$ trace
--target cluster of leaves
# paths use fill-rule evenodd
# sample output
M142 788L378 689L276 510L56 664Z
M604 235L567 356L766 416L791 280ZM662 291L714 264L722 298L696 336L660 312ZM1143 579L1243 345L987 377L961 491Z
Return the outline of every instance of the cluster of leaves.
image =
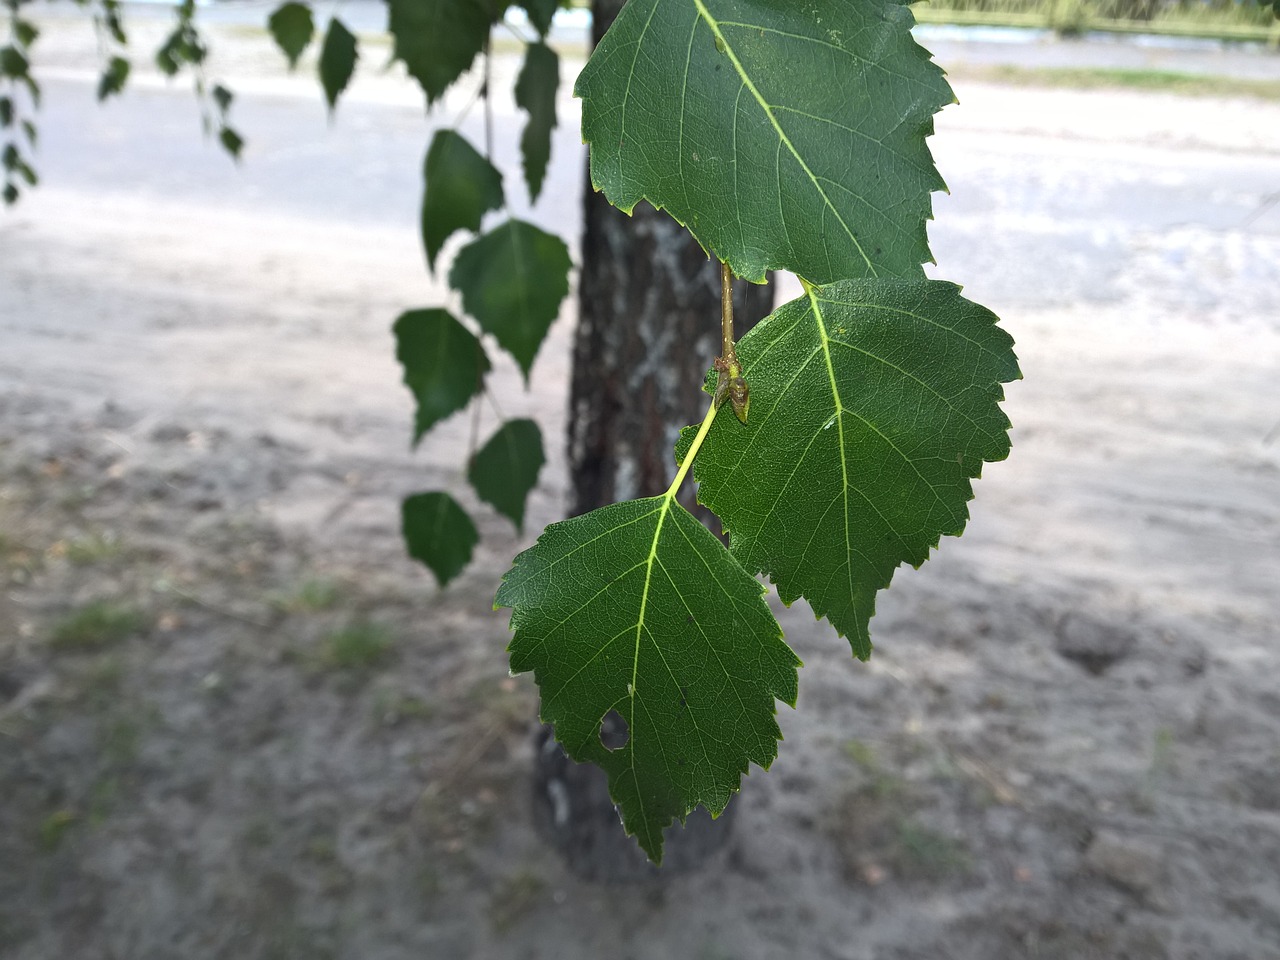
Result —
M913 17L898 0L805 4L737 0L629 0L577 81L593 184L624 212L643 200L666 210L738 277L759 283L773 269L800 276L805 293L758 324L736 347L752 396L749 417L722 416L714 399L700 427L686 429L675 452L679 468L669 491L551 525L505 576L495 603L512 608L512 670L533 672L542 694L542 713L571 757L603 767L627 830L660 862L664 830L700 803L718 815L751 764L770 766L780 737L774 702L796 703L799 661L785 643L757 576L769 577L786 603L802 598L866 659L875 598L901 563L922 564L942 536L960 534L981 466L1009 452L1002 384L1020 376L1010 340L990 312L924 273L932 192L944 188L926 145L934 113L955 99L941 72L909 35ZM455 255L447 279L457 304L408 310L394 324L397 353L417 406L412 442L485 395L492 344L511 355L526 377L568 288L569 256L563 241L507 214L486 231L483 221L506 206L502 173L455 128L434 133L424 160L422 240L429 272L455 232L475 235ZM394 55L422 87L429 108L474 65L509 6L505 0L387 0ZM510 420L469 456L467 475L478 496L519 526L543 460L541 434L531 420ZM535 201L546 178L559 63L545 41L557 0L523 0L537 39L529 38L514 97L529 116L521 140L525 181ZM404 501L403 524L410 551L445 584L467 564L479 535L469 515L447 491L426 491ZM156 62L168 75L191 69L207 127L234 156L243 142L227 124L231 92L203 80L207 48L194 24L194 0L186 0ZM17 87L38 98L26 56L36 31L11 9L11 43L0 51L4 130L14 129ZM331 110L354 76L359 41L336 16L323 39L318 72ZM316 36L311 7L290 1L271 14L269 29L293 65ZM116 0L99 0L107 39L101 98L120 92L129 74ZM728 549L676 502L679 487L690 474L731 538ZM6 147L6 200L14 174L33 184L34 171ZM600 737L606 717L626 724L625 743ZM487 64L480 95L490 95ZM29 144L35 128L19 122Z
M405 381L417 403L412 443L416 446L436 424L480 401L492 366L483 337L487 335L516 361L527 381L533 362L568 290L569 253L562 239L511 216L481 233L485 215L505 208L502 173L455 128L435 132L425 157L421 231L428 269L433 272L446 241L458 231L476 234L456 255L446 280L459 299L464 317L441 305L408 310L395 321L393 330ZM504 17L508 5L471 0L389 0L389 29L394 39L394 55L423 88L429 109L487 52L491 31ZM467 476L477 496L522 529L526 500L545 461L540 429L531 419L505 420L480 448L469 450ZM525 178L531 201L540 194L549 158L559 74L559 57L545 42L557 0L530 0L522 5L539 38L526 41L524 63L515 85L516 103L529 114L521 141ZM410 554L428 567L443 586L469 564L479 534L470 516L451 494L436 489L411 495L402 503L402 528ZM335 17L330 20L319 59L319 76L331 109L350 82L358 57L358 39ZM272 12L267 26L293 66L314 38L314 19L308 5L290 1ZM482 93L489 108L487 69Z
M98 102L102 102L123 92L131 70L131 64L125 55L128 43L119 0L102 0L93 7L93 19L103 66L97 91Z
M643 199L666 210L738 276L760 282L771 268L798 274L806 293L760 322L736 347L753 399L746 424L711 405L699 429L687 428L676 451L681 468L665 496L615 505L549 527L504 577L496 602L512 608L511 668L533 671L541 690L543 714L572 758L602 766L627 828L655 862L661 859L663 829L699 804L719 814L751 762L767 768L777 752L776 700L795 705L798 661L785 644L755 575L767 575L787 604L802 597L866 659L875 598L901 563L921 564L943 534L960 534L981 465L1008 455L1002 384L1020 376L1010 341L989 311L963 298L957 286L924 277L932 191L944 188L926 145L935 112L955 99L941 72L911 37L912 16L895 0L864 0L818 5L731 0L630 0L577 79L593 184L625 212ZM732 544L727 550L677 503L674 496L692 466L701 501L720 517ZM616 714L627 724L627 742L611 749L600 737L603 720Z
M40 104L40 88L30 71L30 48L39 35L35 25L20 16L21 6L29 0L3 0L9 13L9 43L0 49L0 160L4 169L3 199L7 205L17 202L23 186L35 186L39 180L28 155L37 143L37 129L33 117ZM184 70L191 70L204 133L215 136L223 149L237 160L245 142L228 121L234 95L224 84L207 82L204 68L210 51L197 26L195 0L183 0L176 9L176 24L155 54L156 65L167 77L176 77ZM100 103L123 93L133 68L127 56L128 41L121 0L76 0L81 5L90 9L97 38L101 72L96 97Z
M189 69L193 77L194 89L201 113L202 126L207 136L215 134L220 145L234 158L239 158L244 142L240 134L229 125L228 118L234 95L228 88L219 83L210 84L206 79L205 66L209 49L195 22L195 0L182 0L177 9L177 24L155 54L156 65L167 77L174 78L185 69ZM113 60L104 73L103 85L112 74ZM125 73L111 92L119 92L123 87ZM100 86L100 99L104 89Z
M346 89L354 75L359 56L357 36L336 15L329 20L321 46L318 64L320 82L331 112L335 108L339 97ZM268 28L289 62L290 68L296 68L298 61L315 37L315 21L310 5L298 2L288 2L276 9L268 18Z
M0 164L3 168L3 198L6 205L11 205L17 201L24 186L36 186L39 177L31 164L30 153L36 146L38 133L32 116L40 101L40 88L30 71L30 51L39 34L35 25L21 16L21 0L5 0L8 16L9 42L0 49Z

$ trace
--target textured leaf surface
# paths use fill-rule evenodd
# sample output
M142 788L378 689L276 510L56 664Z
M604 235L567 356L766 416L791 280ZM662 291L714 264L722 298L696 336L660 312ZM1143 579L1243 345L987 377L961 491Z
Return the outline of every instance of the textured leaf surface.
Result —
M430 104L440 97L452 82L469 68L483 48L495 17L484 0L389 0L389 30L394 40L394 58L403 61L409 73L420 83Z
M541 713L571 757L603 767L625 826L654 861L661 861L663 829L701 802L715 815L722 811L751 762L766 768L777 754L776 698L794 706L799 662L784 642L758 582L744 571L703 525L666 496L616 504L547 528L534 547L518 556L498 591L495 605L512 607L511 667L515 672L533 671L541 692ZM606 748L600 738L602 719L615 711L626 723L627 742L613 750Z
M404 381L417 401L414 435L414 444L439 421L464 407L481 389L483 377L491 368L481 342L446 310L434 308L404 312L395 322L393 330L397 345L396 355L404 370Z
M751 414L746 426L731 417L719 416L693 466L701 501L717 514L730 533L732 552L748 570L768 574L788 604L801 595L850 642L856 656L866 659L871 649L868 629L877 591L887 585L899 563L921 564L942 535L959 535L967 521L972 478L979 476L984 461L1003 460L1009 449L1001 383L1020 378L1011 338L997 327L993 313L961 297L957 286L939 281L876 280L835 283L782 306L742 338L737 348L751 389Z
M460 135L451 130L440 130L433 137L424 162L424 195L421 219L421 231L429 265L434 269L435 259L448 237L459 229L478 231L485 212L501 207L504 201L501 173Z
M331 111L336 105L337 99L350 82L358 58L356 38L337 17L330 20L323 43L319 64L320 79Z
M441 587L458 574L470 561L474 547L479 538L475 526L463 508L447 493L437 491L417 494L409 497L402 503L402 531L410 555L424 564L432 571Z
M507 421L474 456L468 472L468 478L479 497L513 522L518 530L522 530L527 497L536 484L537 478L545 459L540 430L534 421L526 419Z
M527 46L525 62L517 79L514 92L517 105L529 113L529 118L521 137L521 147L525 177L532 202L536 202L544 180L551 150L551 135L556 123L555 101L559 80L559 61L556 53L544 44L538 43Z
M299 58L314 37L314 23L310 7L305 4L297 2L288 2L276 9L268 19L268 28L274 40L288 59L291 69L295 67Z
M527 379L534 359L568 291L568 272L572 265L567 248L561 239L526 222L513 219L477 239L460 251L450 271L449 284L461 293L465 310L516 359Z
M844 0L838 3L779 2L775 0L630 0L579 76L575 91L583 100L583 138L591 145L591 180L613 204L629 212L642 198L668 211L739 276L762 282L767 269L787 269L815 282L880 275L921 276L920 264L930 259L924 224L931 215L930 192L944 188L925 143L935 112L955 99L941 72L910 36L911 14L893 0Z

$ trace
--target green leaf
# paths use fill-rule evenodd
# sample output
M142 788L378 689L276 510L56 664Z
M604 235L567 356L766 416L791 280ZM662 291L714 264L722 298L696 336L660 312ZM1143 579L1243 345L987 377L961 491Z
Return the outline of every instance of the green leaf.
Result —
M513 672L533 671L541 692L541 719L555 725L557 738L572 758L602 766L626 828L655 862L662 860L662 829L701 803L715 816L723 810L751 761L766 769L776 755L779 736L774 699L795 705L799 661L783 641L760 584L736 563L715 537L669 496L618 503L548 527L533 547L518 556L496 595L495 606L512 607L510 661ZM602 720L614 712L626 723L626 743L609 750L600 739Z
M16 171L21 162L21 156L17 148L13 143L5 144L3 151L0 151L0 165L5 171L10 172Z
M167 76L172 77L176 75L181 65L181 37L179 31L174 31L158 49L155 56L155 62L159 70Z
M394 322L393 331L397 344L396 356L404 369L404 381L418 402L415 420L414 445L439 421L466 406L470 399L480 391L484 376L491 368L481 342L450 314L442 309L422 309L405 312Z
M0 128L6 128L12 125L14 116L12 99L8 96L0 96Z
M350 82L358 58L356 38L336 16L330 20L322 47L319 63L319 73L331 113L340 95Z
M529 21L544 39L550 28L555 13L559 6L559 0L523 0L519 5L528 13Z
M955 99L939 68L911 38L912 16L897 0L849 0L837 3L765 2L761 0L629 0L579 76L574 93L582 99L583 137L590 145L591 180L614 205L629 213L642 198L666 210L738 275L761 283L768 269L787 269L815 282L878 275L923 276L919 264L930 259L924 223L931 215L930 191L945 189L925 144L934 112Z
M426 94L428 105L441 97L446 89L471 66L477 54L483 50L496 15L482 0L389 0L389 30L394 40L393 57L404 62L409 74L418 80Z
M529 119L522 134L521 146L525 178L528 185L531 201L536 202L544 180L551 150L551 135L556 123L555 101L559 80L559 58L547 45L539 43L527 46L525 62L517 79L514 92L517 105L529 113Z
M234 98L233 92L221 84L214 84L211 94L221 114L225 115L229 109Z
M30 145L34 147L37 143L37 129L33 121L24 119L20 125Z
M470 561L474 547L480 538L469 516L453 498L444 492L426 492L407 497L402 506L402 531L410 556L420 561L432 571L442 588L466 567Z
M126 46L128 41L120 14L120 3L116 0L103 0L102 6L104 22L113 39L122 46Z
M461 293L465 310L516 359L527 380L534 359L568 291L568 273L572 265L567 248L561 239L528 223L512 219L477 239L460 251L450 271L449 284Z
M26 87L34 105L39 107L41 102L41 88L35 79L29 74L20 78Z
M33 23L23 20L16 20L13 25L14 36L20 46L25 47L30 47L39 35L39 30Z
M468 470L468 479L481 499L490 504L500 513L512 520L518 531L522 531L526 500L545 461L540 431L536 423L526 418L506 422L475 455Z
M233 159L239 160L243 145L243 139L235 130L225 125L220 128L218 136L221 145Z
M18 187L12 183L6 183L3 188L2 192L3 200L6 206L11 206L16 203L19 198L20 194Z
M288 2L276 9L268 19L268 28L276 43L287 58L291 69L295 68L300 57L314 37L315 29L312 13L309 6L299 2Z
M131 66L129 61L119 56L112 56L100 79L97 94L99 102L105 101L110 96L120 94L123 90L130 72Z
M719 516L730 534L732 554L750 571L768 574L787 604L802 596L850 642L855 655L865 660L872 650L868 629L877 591L887 585L900 562L921 565L942 535L960 535L966 522L972 479L980 475L983 462L1004 459L1009 447L1001 384L1020 377L1011 342L990 311L961 297L959 287L941 281L877 280L834 283L780 307L743 337L736 348L751 390L751 414L745 426L731 416L719 415L693 465L699 500ZM693 430L687 427L676 454L682 460Z
M435 259L448 237L460 228L478 232L484 212L501 207L504 201L501 173L460 135L451 130L440 130L434 135L424 163L424 195L421 218L421 231L429 265L434 271Z
M27 58L15 46L6 46L0 49L0 75L16 79L28 77L29 72L29 64Z

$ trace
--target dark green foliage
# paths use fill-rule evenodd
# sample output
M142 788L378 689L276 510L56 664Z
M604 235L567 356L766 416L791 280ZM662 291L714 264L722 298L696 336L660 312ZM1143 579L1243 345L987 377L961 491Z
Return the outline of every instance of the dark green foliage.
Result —
M522 531L526 501L545 462L540 430L534 421L526 419L507 421L473 457L467 476L480 498L490 504L500 513L512 520L518 530Z
M1008 420L999 408L1003 383L1020 377L1010 338L990 311L961 297L957 286L940 281L879 280L836 283L782 306L741 339L737 350L751 383L752 407L748 424L719 417L694 465L700 500L719 517L730 534L733 553L748 571L769 575L787 604L802 596L849 641L856 656L865 660L871 649L868 627L878 590L887 586L899 563L922 564L942 535L960 535L966 523L972 483L985 462L1003 459L1009 451Z
M542 695L541 719L555 725L557 738L574 760L595 762L605 770L625 826L655 862L662 861L662 829L701 803L714 815L723 810L751 762L767 768L776 755L780 733L775 716L775 699L795 705L799 661L784 642L758 582L743 570L712 534L669 496L615 504L546 528L534 547L518 556L496 595L495 605L512 607L511 667L514 672L533 671ZM627 742L611 750L600 741L601 722L614 712L626 723Z
M465 310L516 359L527 379L534 359L568 291L568 272L572 265L567 248L561 239L526 222L511 220L473 241L458 254L449 275L450 285L461 293Z
M402 503L402 531L410 555L424 564L432 571L442 588L470 562L474 546L478 541L478 534L470 518L451 496L442 492L427 492L411 496Z
M131 65L127 59L119 56L112 56L100 79L97 92L97 97L100 102L111 96L120 94L123 90L130 72Z
M389 27L394 43L394 57L404 62L409 74L419 82L426 94L428 104L435 102L454 81L469 68L488 41L490 27L501 14L501 10L494 11L482 0L389 0Z
M464 407L481 389L484 376L491 367L481 342L445 309L422 309L404 312L394 324L393 331L396 341L396 355L404 370L404 381L417 401L413 442L417 444L425 433L441 420Z
M664 209L690 230L706 250L730 264L735 274L760 283L769 269L786 269L814 282L878 275L922 276L920 265L930 259L924 223L931 215L930 192L945 188L925 144L935 111L955 99L940 70L911 38L912 15L895 0L861 0L820 5L729 0L630 0L579 76L574 92L583 99L583 137L591 146L591 179L613 204L628 212L643 198Z
M550 28L555 13L559 6L558 0L523 0L519 5L527 12L530 22L538 31L541 36L545 37Z
M330 20L323 43L319 64L319 74L328 104L331 112L335 108L338 98L348 85L353 75L358 57L356 38L338 18L334 17Z
M239 159L243 144L243 140L239 134L233 129L224 125L218 132L219 141L225 150L235 159Z
M295 68L298 60L314 37L315 27L310 7L303 3L295 2L288 2L276 9L268 19L268 28L273 38L288 60L291 69Z
M501 174L460 135L451 130L440 130L433 137L424 162L424 194L421 218L421 231L429 266L434 269L436 256L449 236L459 229L478 231L485 212L501 207L504 201Z
M526 50L526 58L515 86L515 98L517 105L528 113L529 117L521 138L521 147L525 177L532 202L536 202L542 186L550 156L552 131L556 125L555 99L559 83L559 61L556 53L544 44L532 44Z

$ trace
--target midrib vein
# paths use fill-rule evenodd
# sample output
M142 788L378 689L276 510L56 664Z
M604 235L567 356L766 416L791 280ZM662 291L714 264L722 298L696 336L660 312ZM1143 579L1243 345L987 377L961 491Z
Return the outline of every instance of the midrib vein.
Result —
M719 22L713 17L702 0L692 0L699 14L709 27L733 64L735 70L766 116L783 144L807 176L825 205L833 214L866 264L872 276L878 275L874 265L849 226L826 194L812 170L801 156L780 124L772 108L756 87L721 30Z

